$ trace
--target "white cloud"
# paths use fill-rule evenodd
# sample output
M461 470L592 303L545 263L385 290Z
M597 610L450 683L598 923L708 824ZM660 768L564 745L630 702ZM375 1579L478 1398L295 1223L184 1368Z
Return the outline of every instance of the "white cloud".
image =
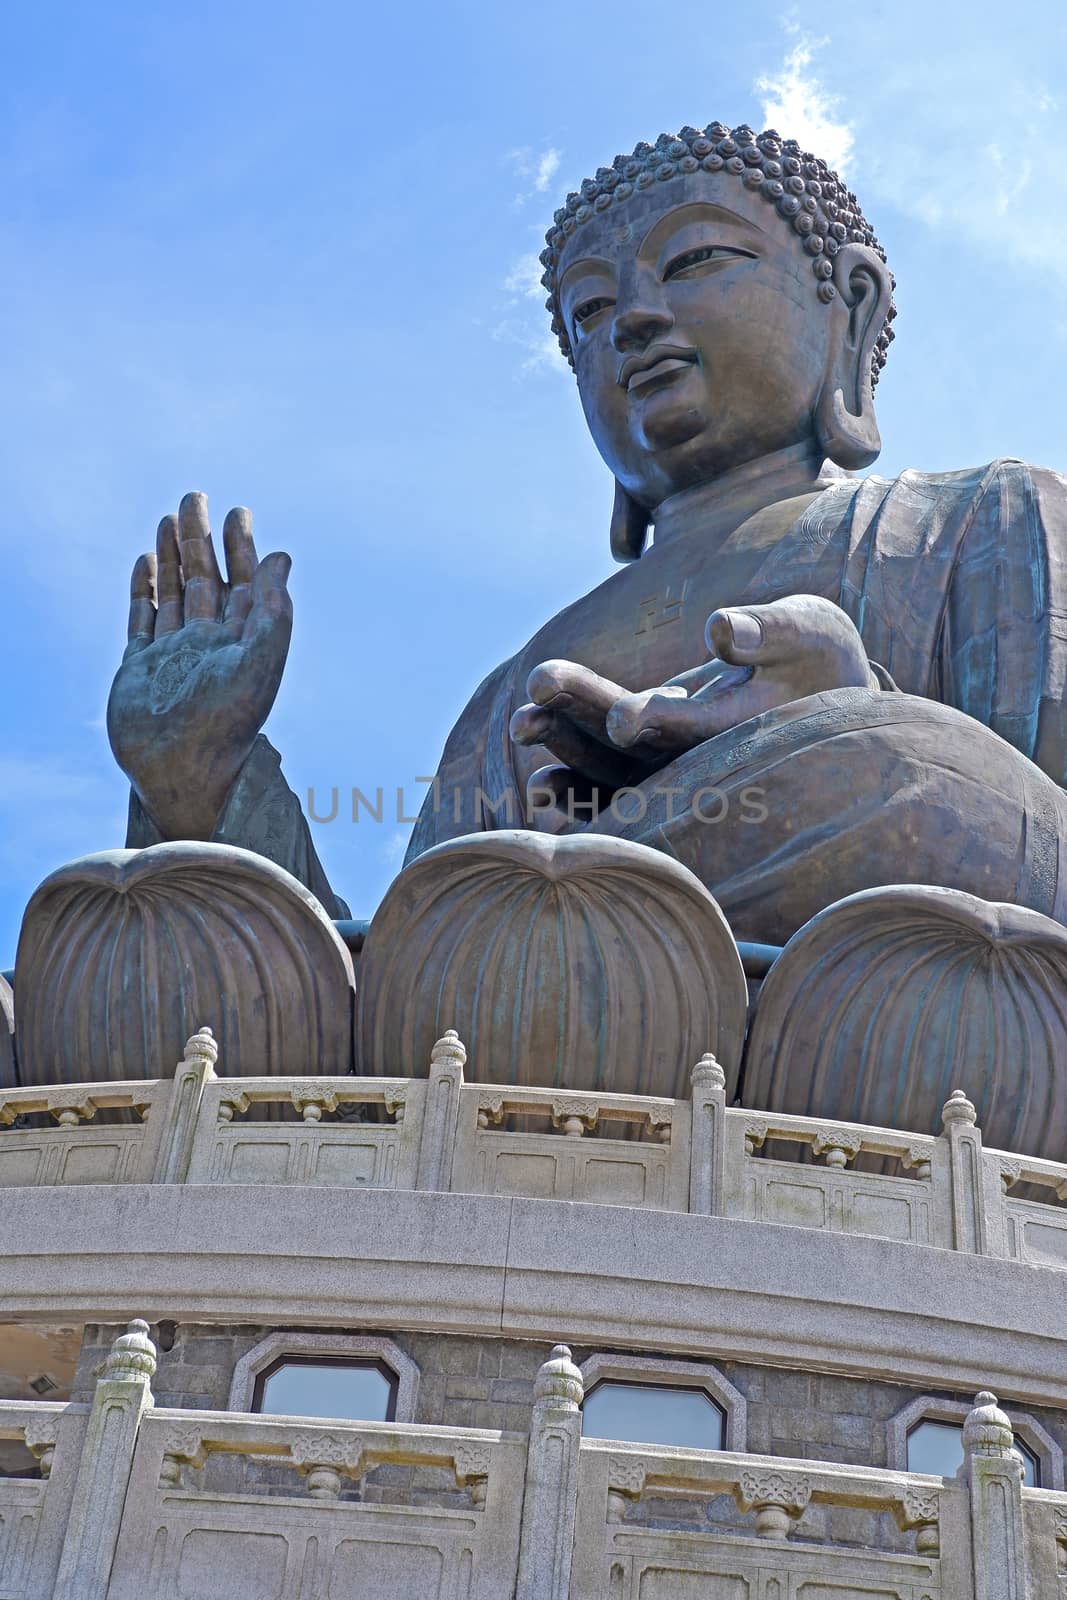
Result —
M562 151L549 145L538 152L530 146L522 146L509 151L507 158L517 176L523 181L525 187L514 196L514 204L519 208L533 197L547 192L561 165Z
M557 339L548 325L546 313L544 325L538 328L533 324L506 317L489 330L493 341L515 345L524 352L519 371L525 376L547 371L567 374L570 369L560 350Z
M541 300L545 294L541 281L544 270L537 254L531 252L518 260L504 281L504 288L509 294Z
M840 98L827 92L811 71L815 55L829 40L813 40L800 33L796 23L788 20L784 25L787 33L798 38L777 74L759 76L754 87L761 96L764 125L777 129L784 137L796 140L840 173L845 171L855 142L852 124L833 118Z
M559 168L561 160L561 152L554 148L549 148L539 157L534 182L534 187L537 192L545 192Z

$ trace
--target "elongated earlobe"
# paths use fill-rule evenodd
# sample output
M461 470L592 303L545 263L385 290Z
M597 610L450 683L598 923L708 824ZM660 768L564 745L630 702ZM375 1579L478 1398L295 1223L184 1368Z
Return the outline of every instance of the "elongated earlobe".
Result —
M633 500L625 489L616 480L613 506L610 525L610 539L612 555L617 562L626 563L638 560L642 555L647 538L649 521L646 511Z
M849 471L869 466L880 453L881 441L874 408L874 367L879 339L892 311L892 279L883 261L871 248L850 243L839 250L833 261L833 284L826 283L828 308L834 324L823 385L815 410L815 423L822 451L832 462Z
M853 414L846 406L842 388L825 386L818 403L816 421L821 449L826 457L843 469L856 470L870 465L880 453L881 441L873 404L872 386L868 377L859 415Z

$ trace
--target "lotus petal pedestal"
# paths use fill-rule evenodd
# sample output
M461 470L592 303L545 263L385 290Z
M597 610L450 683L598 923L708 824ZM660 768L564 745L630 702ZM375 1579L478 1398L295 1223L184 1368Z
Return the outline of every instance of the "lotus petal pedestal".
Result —
M735 941L713 897L689 871L660 852L626 841L503 830L450 841L419 856L394 882L371 924L361 963L356 1058L361 1072L404 1076L425 1071L433 1043L448 1028L456 1028L468 1047L471 1078L484 1082L667 1096L688 1095L688 1073L701 1054L712 1050L725 1070L730 1091L736 1080L745 1026L746 985Z
M219 1070L227 1075L342 1074L350 1070L353 982L351 957L319 902L287 872L250 851L206 843L168 843L137 851L114 851L82 858L56 871L37 888L25 913L16 958L20 1080L25 1084L152 1078L170 1074L187 1038L202 1025L211 1026L219 1045Z
M1062 1160L1067 1156L1067 928L1036 912L939 888L895 886L852 895L813 918L791 939L763 984L746 1054L744 1104L753 1108L929 1132L939 1128L941 1108L954 1089L961 1088L975 1105L986 1142L992 1146Z

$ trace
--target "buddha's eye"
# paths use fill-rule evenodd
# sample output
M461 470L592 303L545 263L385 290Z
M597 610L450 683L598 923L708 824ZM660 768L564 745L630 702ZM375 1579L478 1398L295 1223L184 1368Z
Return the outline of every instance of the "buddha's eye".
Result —
M573 319L576 327L580 327L592 319L601 311L613 305L614 301L606 297L595 297L581 303L573 312Z
M663 274L663 281L669 281L705 264L713 262L725 262L731 259L746 258L754 258L753 252L734 247L714 245L708 245L695 248L676 257L668 264Z

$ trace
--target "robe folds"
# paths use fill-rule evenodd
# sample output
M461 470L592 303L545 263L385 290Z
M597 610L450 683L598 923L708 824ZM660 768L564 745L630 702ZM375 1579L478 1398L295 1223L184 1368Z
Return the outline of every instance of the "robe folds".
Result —
M935 474L907 471L896 479L839 477L809 504L782 536L762 550L743 549L744 528L716 552L702 550L698 532L663 541L553 619L479 686L454 728L412 837L408 859L449 838L498 828L546 825L528 808L527 782L552 754L513 745L508 729L533 666L551 657L575 660L632 690L658 685L708 658L702 635L708 614L719 606L763 603L797 593L818 594L839 604L855 622L872 662L883 668L899 691L837 690L774 710L708 741L642 783L587 827L665 849L692 868L720 901L737 937L782 942L814 913L848 893L886 883L927 883L1023 904L1067 923L1067 478L1006 458L977 469ZM276 756L262 735L225 806L214 837L264 852L311 887L337 916L345 912L324 881L300 807L285 785ZM128 844L143 846L159 838L134 799Z
M666 850L691 867L720 901L738 937L783 942L812 914L848 893L886 883L928 883L1025 905L1067 922L1067 478L1013 459L952 473L839 479L815 499L733 590L718 585L715 556L702 566L691 540L653 551L565 611L483 682L452 732L409 848L409 859L447 838L497 827L537 824L526 806L526 781L551 755L513 746L507 729L513 711L526 700L526 677L539 661L560 657L577 660L633 690L656 685L705 659L703 624L716 605L759 604L800 592L820 595L839 604L855 622L871 660L885 669L900 692L836 691L769 712L688 752L587 826Z

